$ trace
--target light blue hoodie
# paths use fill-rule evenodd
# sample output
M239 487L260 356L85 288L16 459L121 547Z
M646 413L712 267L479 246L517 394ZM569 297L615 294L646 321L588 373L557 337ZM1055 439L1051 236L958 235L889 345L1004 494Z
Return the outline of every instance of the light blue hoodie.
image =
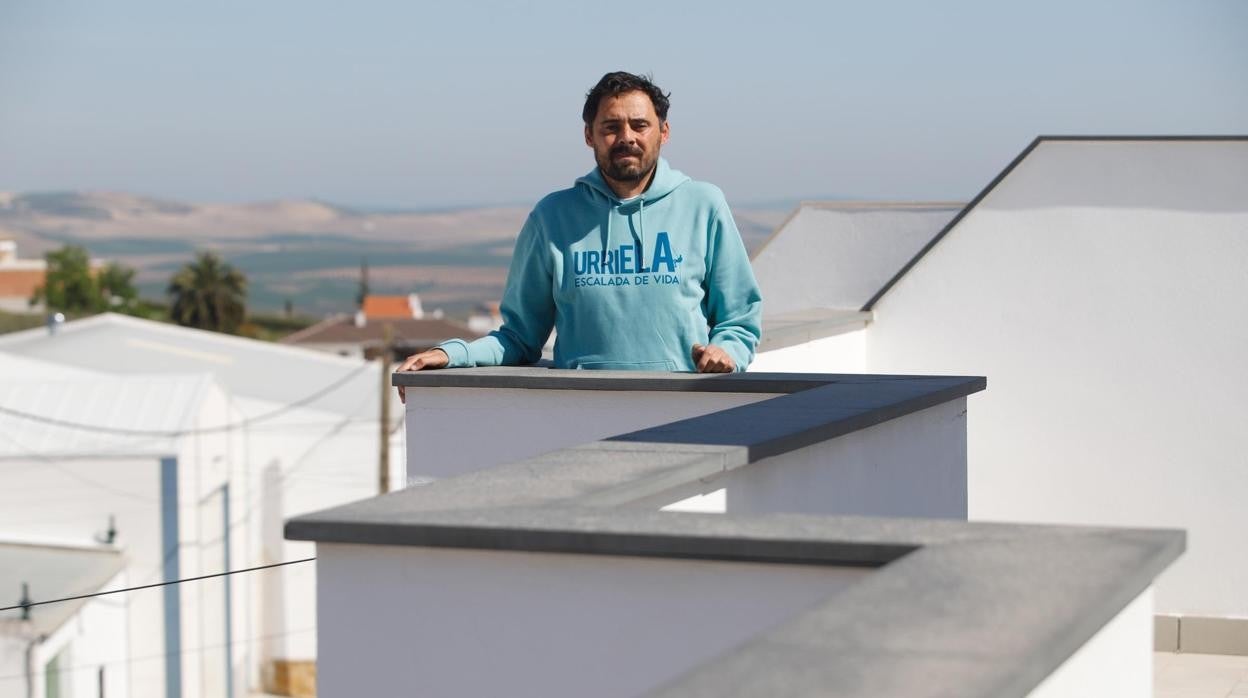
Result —
M761 298L744 246L721 191L713 185L692 180L660 159L651 186L640 196L621 203L596 168L570 188L546 196L532 211L518 237L501 306L503 327L476 341L451 340L439 345L450 358L449 367L508 365L536 362L553 326L557 332L553 361L558 368L695 371L691 350L694 344L713 344L725 349L742 372L751 361L760 336Z

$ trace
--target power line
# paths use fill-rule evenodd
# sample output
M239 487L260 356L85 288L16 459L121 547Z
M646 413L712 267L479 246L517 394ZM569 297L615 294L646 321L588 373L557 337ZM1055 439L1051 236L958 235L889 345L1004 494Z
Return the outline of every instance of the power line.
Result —
M35 602L26 603L0 608L0 612L12 610L19 610L49 604L96 597L153 588L232 575L245 572L249 572L315 561L316 557L302 559L283 562L193 577L120 589Z
M0 405L0 414L5 414L17 418L69 429L99 433L134 436L177 437L194 434L225 432L254 425L308 404L339 388L372 365L366 362L336 381L301 399L284 405L267 413L232 423L202 428L171 430L126 429L66 420L30 413Z
M228 649L238 645L249 645L254 643L272 639L302 634L316 631L316 625L312 627L278 633L273 633L239 640L235 640L231 643L220 643L201 646L176 652L168 652L124 659L115 659L92 664L85 664L69 667L58 668L57 673L62 675L88 669L97 669L103 666L113 666L136 663L161 659L174 655L182 656L201 653L208 650ZM0 675L0 681L18 680L28 678L25 674Z
M92 487L98 488L116 496L150 503L157 500L153 498L117 489L107 484L99 482L75 472L55 459L36 451L30 449L16 440L8 434L0 433L0 437L26 451L29 455L59 471L64 475Z
M76 473L60 461L18 441L10 435L0 432L0 437L19 449L26 455L46 463L71 478L116 495L149 503L158 501L154 498L118 490L103 483L97 482ZM293 426L304 428L318 428L333 427L313 444L313 448L322 443L328 438L337 434L350 425L356 424L375 423L376 419L351 416L332 422L302 423L291 425L267 425L267 428L280 427L284 429ZM125 444L116 444L104 451L103 455L118 455L127 456ZM307 457L306 452L295 460L296 465L282 475L280 480L285 483ZM404 425L404 417L400 416L389 430L389 435L393 436ZM0 472L13 467L0 460ZM18 468L25 468L28 464L19 464ZM247 426L244 420L238 424ZM0 407L0 412L8 409ZM187 434L195 432L191 429Z
M323 443L334 436L352 423L376 420L359 420L353 417L347 417L336 423L334 428L322 435L294 460L290 467L279 475L276 484L284 484L296 481L307 482L307 474L296 473L307 464L309 456ZM104 484L93 482L73 472L56 460L39 453L18 443L0 432L0 438L8 438L11 442L27 451L31 455L72 477L78 479L86 484L98 487L112 493L129 497L148 503L155 503L157 499L113 490ZM251 498L248 498L246 509L241 516L230 522L228 528L231 531L247 522L257 507L261 506ZM148 578L154 577L181 547L180 542L166 551L161 561L151 571L141 576ZM404 421L401 415L390 430L391 435L398 432Z

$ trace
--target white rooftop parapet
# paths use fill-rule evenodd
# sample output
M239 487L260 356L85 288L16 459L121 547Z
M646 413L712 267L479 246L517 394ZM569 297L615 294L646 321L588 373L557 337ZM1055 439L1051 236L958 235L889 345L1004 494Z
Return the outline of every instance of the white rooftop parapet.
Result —
M532 368L455 370L395 375L408 392L409 471L421 474L421 486L288 521L287 538L318 542L319 692L392 695L418 688L433 694L582 695L883 695L1050 696L1090 690L1141 697L1151 690L1151 582L1184 548L1181 532L1058 529L965 523L965 397L984 388L984 378L786 374L693 375L562 371ZM723 488L723 515L658 511L684 497ZM471 456L453 457L456 442Z

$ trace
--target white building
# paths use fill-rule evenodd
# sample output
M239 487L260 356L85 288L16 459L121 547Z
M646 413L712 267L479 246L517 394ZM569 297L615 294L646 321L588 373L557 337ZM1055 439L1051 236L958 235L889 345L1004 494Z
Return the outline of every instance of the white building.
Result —
M863 328L871 315L861 310L906 261L915 256L961 209L963 204L944 202L804 202L753 255L752 263L764 294L764 333L752 371L786 371L795 366L814 371L817 365L857 365L864 360Z
M198 431L228 421L230 411L225 392L208 376L149 375L85 377L75 369L54 378L58 367L5 356L0 381L0 463L7 485L0 490L0 535L11 541L46 542L125 552L124 576L128 585L147 585L222 571L245 542L241 528L223 536L229 514L230 482L241 474L239 452L226 433ZM104 629L83 621L87 647L103 644L130 662L121 678L126 696L224 696L232 672L244 662L238 646L228 658L233 625L243 619L242 606L231 601L232 580L218 579L192 585L171 585L110 600L125 620L106 641L98 639ZM71 659L54 666L69 685L79 683L100 652L79 648ZM31 600L42 601L85 592L65 581L31 585ZM58 578L57 568L40 567L37 559L26 562L31 574L45 582ZM61 612L58 604L32 609L35 616ZM112 574L93 581L91 592L110 581ZM61 652L52 646L45 665Z
M226 404L220 417L201 423L209 431L200 436L223 439L234 471L229 478L228 501L232 537L239 541L231 550L231 569L312 557L311 544L283 540L281 527L285 517L375 495L379 486L378 458L381 428L378 419L382 388L379 365L307 350L107 314L65 324L55 334L39 329L0 336L0 365L26 357L91 372L78 386L89 385L104 376L128 385L143 375L205 373L221 388ZM233 577L237 620L230 631L240 658L233 668L238 685L260 686L263 673L271 685L312 670L316 654L315 573L311 563ZM113 419L107 393L76 421L95 424ZM402 458L395 458L391 482L402 482ZM394 453L402 453L400 432L391 428ZM223 565L204 562L204 570L221 571ZM70 400L77 400L84 393L69 389ZM392 389L386 399L396 401Z
M863 299L861 324L823 342L818 351L761 354L757 366L765 370L986 375L990 389L973 398L976 416L968 432L969 513L972 519L1183 528L1190 532L1190 550L1158 581L1159 646L1174 646L1180 621L1184 650L1248 654L1248 557L1243 556L1248 519L1242 496L1248 489L1248 457L1242 434L1248 419L1248 170L1248 138L1038 138L918 253L901 263ZM826 298L794 289L793 277L821 279L832 289L839 283L824 269L853 269L882 257L870 251L846 249L841 261L788 253L785 266L769 267L765 258L789 234L783 231L759 258L759 278L769 310ZM827 236L842 237L831 219Z
M130 659L127 642L118 640L126 636L127 619L126 606L120 598L98 597L29 608L27 613L17 610L0 612L0 696L69 696L128 695ZM34 597L53 598L114 590L125 587L124 559L120 551L97 545L82 547L53 544L0 542L0 599L6 607L21 602L23 589Z

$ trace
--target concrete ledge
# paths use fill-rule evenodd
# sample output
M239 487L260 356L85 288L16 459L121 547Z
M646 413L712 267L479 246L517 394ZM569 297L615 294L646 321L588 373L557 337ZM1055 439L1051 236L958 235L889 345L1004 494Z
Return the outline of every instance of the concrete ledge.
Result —
M679 421L611 438L607 441L739 446L748 447L751 462L838 437L977 392L987 386L983 378L936 378L917 377L903 380L842 380L778 398Z
M1040 683L1141 592L1184 549L1182 532L984 524L944 521L786 515L747 517L547 506L537 509L433 510L440 483L293 520L287 526L287 537L325 542L745 561L767 563L865 566L878 568L864 581L733 652L698 667L657 694L676 696L762 695L902 695L931 693L933 670L961 696L1023 696ZM407 507L421 498L426 506ZM790 674L797 661L802 672Z
M928 380L962 380L973 386L968 392L975 392L986 388L986 379L979 377L802 373L749 373L711 374L630 371L599 371L558 369L535 366L450 369L396 373L392 374L392 385L408 387L509 388L555 390L672 391L755 393L792 393L829 384L853 384L880 385L899 381L904 382Z
M657 692L669 696L772 695L896 695L1025 696L1144 591L1185 548L1183 532L970 523L958 521L789 515L701 515L618 508L639 497L969 395L986 387L984 378L895 376L630 374L528 368L439 371L395 375L395 385L610 390L695 390L790 393L772 399L560 451L292 519L286 525L287 539L363 545L443 547L467 549L869 567L873 573L800 616L702 665Z

